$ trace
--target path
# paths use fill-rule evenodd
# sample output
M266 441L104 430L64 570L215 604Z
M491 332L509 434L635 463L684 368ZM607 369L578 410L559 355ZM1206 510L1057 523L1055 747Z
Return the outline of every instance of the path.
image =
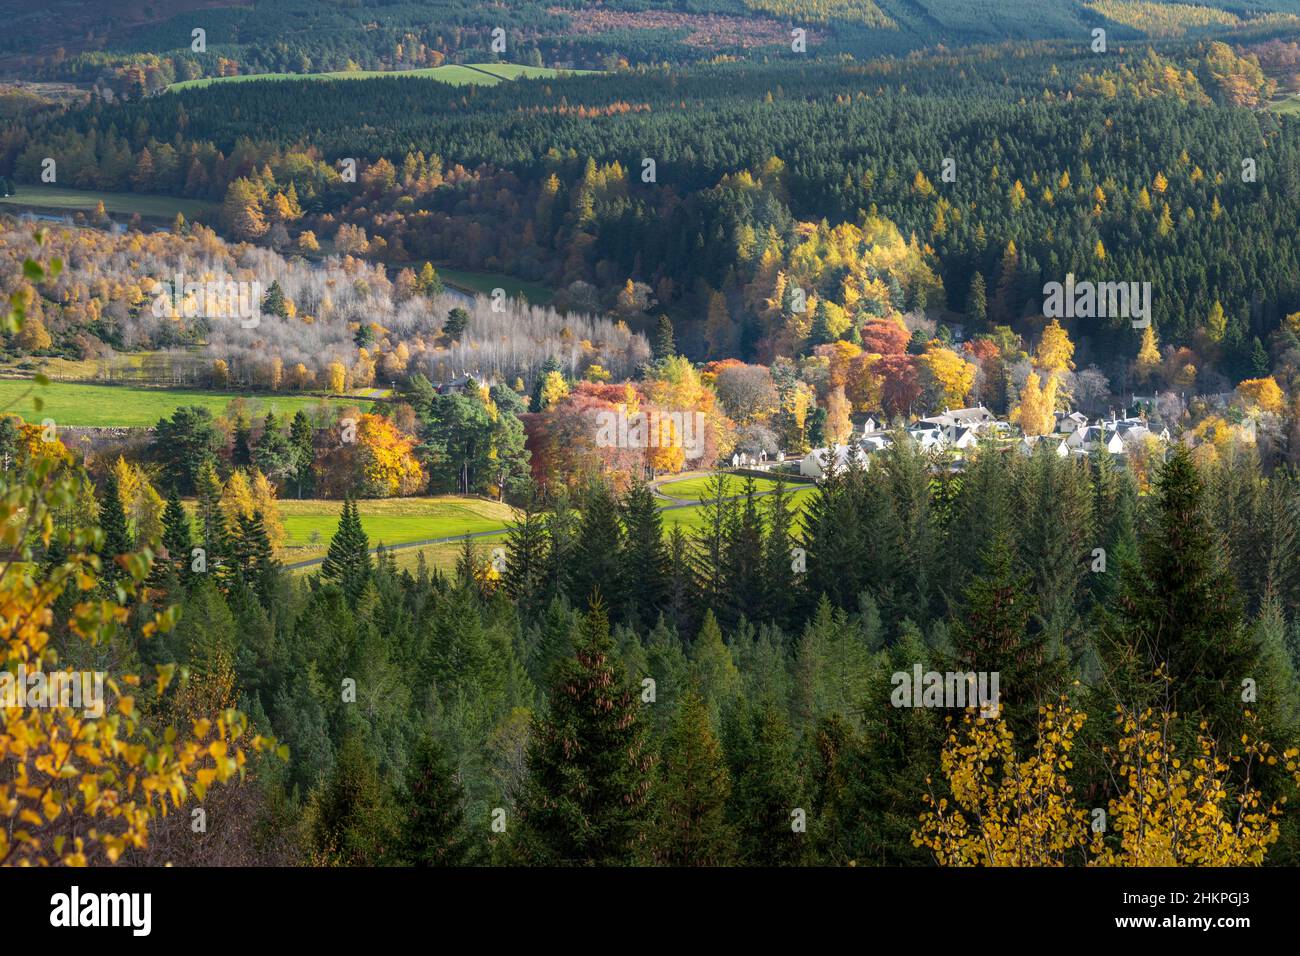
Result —
M499 528L468 533L383 546L384 551L389 552L442 544L459 543L468 538L481 538L501 535L508 531L508 526L504 525ZM699 500L677 498L662 494L657 489L658 484L698 477L706 476L712 472L696 472L670 476L651 483L651 488L659 498L672 502L659 510L666 511L699 506L705 503ZM285 565L285 571L301 570L322 564L324 560L323 556ZM775 489L765 491L755 492L755 497L765 496L775 493ZM744 499L744 494L725 497L724 501ZM370 549L371 554L378 554L379 546ZM787 485L787 493L791 489ZM802 483L791 483L797 485Z

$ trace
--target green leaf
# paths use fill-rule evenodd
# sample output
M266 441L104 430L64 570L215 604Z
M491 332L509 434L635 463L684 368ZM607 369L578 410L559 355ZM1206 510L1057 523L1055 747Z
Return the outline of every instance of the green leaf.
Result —
M31 259L25 259L23 266L23 273L25 277L34 281L41 281L45 275L45 271L40 264Z
M35 383L40 386L46 386L50 385L50 379L42 373L36 373L33 378Z

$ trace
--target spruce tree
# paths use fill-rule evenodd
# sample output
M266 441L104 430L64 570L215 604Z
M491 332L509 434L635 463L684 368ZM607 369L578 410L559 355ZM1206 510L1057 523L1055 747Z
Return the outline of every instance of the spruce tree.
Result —
M793 613L799 602L797 595L796 558L793 549L793 517L787 485L778 477L775 488L767 500L767 533L762 552L762 600L759 606L764 610L758 617L769 619L782 628L789 627Z
M974 331L984 331L987 327L987 299L986 282L982 272L977 270L971 280L967 295L966 310L971 320Z
M630 625L646 630L651 627L663 608L669 594L669 573L670 561L662 530L662 516L652 491L644 482L638 482L629 491L623 503L623 530L620 563L621 592L624 598L626 611L623 618Z
M689 648L689 671L692 686L698 691L708 706L715 721L719 721L739 695L741 679L731 650L724 641L721 631L711 608L707 608L704 613L703 622L699 632Z
M531 495L519 513L519 517L508 526L505 550L505 567L503 583L506 592L516 604L525 622L531 621L542 609L546 596L547 538L543 515L538 506L536 495Z
M619 560L621 533L618 504L608 484L598 480L587 487L581 503L581 516L572 550L568 560L568 593L573 604L582 608L597 594L607 605L617 610L623 607Z
M1231 573L1220 561L1217 538L1205 513L1204 487L1188 448L1178 442L1156 478L1148 530L1141 537L1138 561L1123 568L1120 595L1104 615L1098 633L1101 655L1109 671L1107 684L1128 707L1161 703L1187 717L1197 715L1209 720L1211 732L1221 739L1237 737L1242 717L1241 695L1242 679L1255 675L1260 661L1243 624L1241 601Z
M418 867L455 866L464 864L469 853L470 845L464 818L465 793L455 777L445 748L430 735L425 735L419 741L395 803L398 831L394 840L393 853L398 863Z
M224 510L221 503L222 486L212 462L205 462L200 468L196 481L196 510L201 530L206 566L209 573L216 573L220 578L225 576L218 568L228 559L230 552L229 531Z
M239 516L232 550L234 571L246 586L251 588L265 605L272 595L278 567L261 512L256 510L251 516Z
M654 816L648 839L650 856L657 864L672 866L721 866L731 862L734 855L734 835L726 817L726 804L730 794L730 779L721 745L712 727L707 706L697 692L687 691L663 745L654 794Z
M377 864L383 856L390 836L391 811L374 761L366 751L360 737L350 731L340 746L333 770L323 788L313 796L309 831L312 848L317 862L331 865L362 866Z
M680 524L675 524L668 534L668 593L664 610L672 626L680 633L694 630L700 603L698 599L698 583L693 562L691 544Z
M111 469L106 479L98 517L99 525L103 533L103 539L99 552L102 564L101 577L110 591L114 583L124 576L125 572L117 563L116 557L131 553L132 545L124 507L120 497L119 486L116 474Z
M193 533L190 518L186 512L174 488L169 494L163 516L163 530L162 542L169 562L182 582L188 582L193 575L192 564Z
M361 525L355 502L349 496L345 500L339 523L321 567L321 577L338 585L354 608L371 577L372 567L369 552L368 539Z
M999 673L999 706L1013 732L1027 737L1034 731L1038 706L1052 701L1065 687L1068 677L1062 659L1052 654L1043 630L1030 625L1034 610L1029 591L1031 576L1016 559L1007 532L998 533L985 551L979 572L965 590L965 613L956 626L954 640L958 667L961 672ZM967 688L967 707L976 705L972 688Z
M732 789L727 816L737 834L741 861L749 866L794 866L806 862L808 854L808 833L795 830L799 811L809 809L802 803L802 789L794 752L794 743L787 721L776 702L769 699L757 705L741 702L728 718L726 742Z
M744 483L744 502L732 510L725 532L723 581L725 600L721 607L728 627L734 626L742 617L761 615L764 602L763 559L763 523L756 503L754 478L747 476Z
M297 454L292 479L298 499L313 491L313 476L314 450L313 440L314 430L310 419L302 408L295 413L290 425L290 441Z
M667 315L661 314L657 322L652 352L653 358L657 361L673 357L676 353L673 324Z
M639 857L648 811L652 755L647 751L639 699L626 684L611 638L604 608L595 604L583 620L576 656L558 665L549 696L549 712L535 719L528 749L527 778L519 806L519 824L516 830L516 851L522 862L537 865L627 865Z

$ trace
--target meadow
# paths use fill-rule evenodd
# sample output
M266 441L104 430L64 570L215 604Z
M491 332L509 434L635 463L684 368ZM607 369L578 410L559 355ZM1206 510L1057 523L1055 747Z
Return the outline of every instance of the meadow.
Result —
M514 513L508 505L485 499L457 495L383 500L363 500L357 502L361 522L372 548L382 544L395 550L398 567L415 568L418 552L423 551L429 568L453 569L464 542L458 539L467 534L482 535L471 540L480 557L486 557L494 547L502 545ZM276 557L288 565L322 558L337 527L342 501L313 499L279 501L280 512L288 538ZM664 533L679 525L689 534L705 525L704 506L675 507L662 501ZM798 528L813 486L791 487ZM414 548L413 543L443 538L451 540ZM741 484L732 475L727 477L739 494ZM301 570L317 570L317 564Z
M501 274L469 271L438 265L437 270L438 274L448 285L472 293L490 295L493 289L502 287L509 298L525 297L530 304L545 305L550 303L554 296L554 291L542 284Z
M279 394L243 394L225 391L149 388L55 381L45 386L35 386L31 379L0 379L0 411L18 415L28 422L37 423L49 418L60 426L117 427L153 426L182 406L202 406L219 416L233 399L245 398L251 415L259 416L273 410L278 415L292 414L301 408L313 408L324 402L339 407L355 403L355 399L324 399L316 396ZM42 398L42 408L36 410L31 395ZM29 388L31 396L23 398Z
M485 499L455 496L429 497L357 501L362 526L372 546L395 546L486 531L503 530L514 514L509 505ZM289 564L321 557L327 552L330 540L337 528L342 501L307 499L299 500L287 499L279 502L280 512L287 535L286 541L279 554L281 560Z
M258 81L287 81L358 80L398 77L426 78L453 85L495 85L501 82L521 79L555 78L561 76L561 72L553 69L505 63L485 63L481 64L446 64L438 67L387 71L363 70L316 73L272 73L203 78L178 82L168 86L168 91L176 92L204 88L217 84ZM585 74L593 71L565 71L572 74Z
M191 220L216 213L219 208L217 203L204 200L180 198L172 196L71 189L49 185L17 184L15 195L0 198L0 204L33 209L72 213L80 211L93 212L100 201L104 203L105 211L111 215L133 215L137 213L146 218L173 219L178 212Z

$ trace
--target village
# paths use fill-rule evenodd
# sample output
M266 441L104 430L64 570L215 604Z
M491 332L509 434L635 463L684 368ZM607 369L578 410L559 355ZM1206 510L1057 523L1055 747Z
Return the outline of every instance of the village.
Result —
M1131 413L1128 409L1094 420L1078 412L1055 412L1055 429L1046 435L1024 435L1018 426L997 417L991 410L981 405L969 408L946 409L941 413L918 419L904 429L884 429L876 419L869 417L857 427L850 443L813 449L797 463L800 476L818 481L831 470L842 471L853 461L863 468L870 467L871 456L890 447L901 436L953 469L960 471L967 453L986 441L1023 455L1034 454L1040 443L1060 458L1085 457L1102 450L1122 460L1135 449L1165 444L1172 438L1167 427L1154 425L1144 413ZM733 456L733 465L760 464L743 460L745 456Z

